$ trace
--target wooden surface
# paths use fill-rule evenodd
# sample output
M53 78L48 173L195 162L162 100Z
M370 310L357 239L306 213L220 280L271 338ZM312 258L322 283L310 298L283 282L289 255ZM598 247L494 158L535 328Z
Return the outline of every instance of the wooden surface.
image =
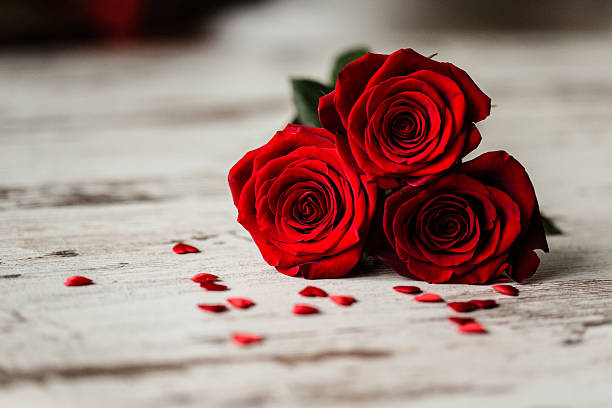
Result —
M365 407L605 407L612 397L612 159L612 84L609 34L504 35L416 33L333 20L304 12L299 4L274 3L223 17L207 37L193 43L45 52L3 53L0 57L0 312L0 407ZM245 231L236 222L226 183L227 169L248 150L262 144L292 116L286 78L289 74L324 77L333 52L358 40L382 52L410 45L425 54L439 52L438 60L451 60L467 70L498 106L480 127L484 140L478 151L506 148L524 163L534 180L542 208L566 233L550 238L551 253L544 256L537 275L521 286L519 298L504 297L485 286L416 284L449 300L495 298L501 307L472 314L491 331L485 336L460 335L446 319L451 314L444 305L420 304L390 289L397 284L414 284L381 266L366 264L350 278L315 282L330 293L354 295L360 302L345 309L325 299L305 299L296 295L308 282L281 275L265 264ZM258 306L218 315L205 314L194 307L198 302L221 302L228 296L250 296ZM220 275L231 292L205 292L187 278L201 271ZM228 341L233 331L251 331L267 337L263 344L243 350ZM291 306L301 302L321 307L320 316L292 316ZM97 284L78 288L63 287L64 278L76 274L89 276ZM178 239L197 246L202 253L178 256L170 250Z

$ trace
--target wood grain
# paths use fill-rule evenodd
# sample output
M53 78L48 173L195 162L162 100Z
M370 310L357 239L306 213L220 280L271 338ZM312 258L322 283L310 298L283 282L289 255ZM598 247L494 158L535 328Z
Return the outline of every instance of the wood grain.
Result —
M282 276L264 263L248 235L237 223L226 184L227 169L248 150L262 144L291 117L286 76L307 74L324 77L330 55L353 42L359 27L313 29L296 18L302 6L271 3L251 13L235 13L221 21L212 40L183 45L176 44L102 50L36 51L0 55L0 183L0 407L251 407L255 406L420 407L604 407L610 403L612 375L612 183L612 84L609 36L600 34L492 36L395 31L388 27L368 27L368 42L382 52L408 45L466 68L498 106L480 128L485 138L478 152L506 148L524 163L535 182L542 208L566 233L550 238L551 253L543 256L539 273L520 287L519 298L506 297L485 286L416 284L449 300L496 298L501 307L472 314L491 331L487 336L460 335L446 319L451 313L442 305L420 304L390 288L397 284L413 284L377 263L365 263L349 278L315 283L330 293L356 296L358 303L344 309L325 299L305 299L296 295L308 282ZM200 302L221 302L229 295L251 297L258 306L219 315L204 314L194 306ZM199 272L217 273L232 290L225 293L204 292L188 278ZM251 331L266 336L263 345L239 349L229 340L233 331ZM320 316L292 316L290 307L297 302L320 306ZM66 288L61 282L75 273L91 277L96 285ZM178 240L200 247L202 253L179 256L170 250ZM290 27L300 30L301 42L277 33ZM280 26L270 29L265 21L279 21Z

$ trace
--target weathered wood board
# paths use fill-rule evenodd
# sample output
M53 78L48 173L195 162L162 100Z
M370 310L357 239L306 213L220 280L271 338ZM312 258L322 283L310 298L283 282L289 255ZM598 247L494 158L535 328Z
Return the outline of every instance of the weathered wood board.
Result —
M480 35L413 33L382 27L309 28L316 15L299 20L300 5L274 3L223 18L210 36L194 43L53 52L3 53L0 57L0 306L0 407L217 407L268 406L561 407L605 407L612 397L612 100L610 35ZM263 143L291 117L287 75L324 76L331 54L358 39L383 52L409 45L466 68L498 106L480 128L484 137L478 152L506 148L525 164L535 183L543 210L557 221L566 234L550 238L551 253L543 256L539 274L521 286L519 298L504 297L485 286L416 284L452 300L496 298L502 306L473 314L491 331L487 336L461 336L448 321L448 307L418 303L390 288L407 281L382 266L365 264L351 278L316 282L330 293L354 295L360 302L344 309L325 299L305 300L296 294L308 282L280 275L263 262L254 244L237 223L226 183L227 170L244 152ZM196 303L222 301L228 294L253 298L257 307L215 316L196 310ZM204 292L187 278L201 271L220 275L231 292ZM265 335L265 343L245 350L228 341L233 331L251 331ZM289 310L298 301L320 306L321 316L292 316ZM90 276L97 284L79 288L63 287L64 278L76 274ZM198 246L203 252L178 257L170 249L178 239Z

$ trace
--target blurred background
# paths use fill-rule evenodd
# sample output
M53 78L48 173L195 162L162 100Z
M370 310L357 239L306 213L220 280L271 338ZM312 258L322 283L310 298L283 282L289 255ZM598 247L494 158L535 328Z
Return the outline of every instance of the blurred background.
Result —
M239 7L246 9L286 8L287 17L291 17L291 11L309 10L304 19L317 15L322 18L318 24L323 25L333 15L339 24L365 20L369 22L365 27L376 26L392 29L432 29L444 31L455 30L473 31L478 30L598 30L609 29L612 6L608 0L589 0L579 1L557 0L497 2L482 0L436 0L330 1L319 1L209 0L2 0L0 7L0 41L5 45L120 40L158 37L191 36L200 34L213 24L213 20L224 10Z

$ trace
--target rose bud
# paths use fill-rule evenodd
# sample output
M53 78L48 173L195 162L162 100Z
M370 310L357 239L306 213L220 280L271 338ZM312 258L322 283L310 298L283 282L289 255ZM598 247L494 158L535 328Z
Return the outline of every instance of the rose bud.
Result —
M383 223L387 244L374 249L372 254L383 260L400 274L434 283L446 282L476 284L489 282L505 274L520 283L534 274L539 264L539 259L533 249L542 249L549 252L533 186L525 170L519 162L504 151L486 153L460 166L426 186L416 187L407 186L387 198L384 208Z
M238 210L238 222L248 230L266 262L284 274L310 279L340 277L351 271L359 261L375 208L376 198L376 185L365 176L357 174L343 163L335 148L332 134L326 130L295 125L289 125L278 133L265 145L246 154L229 172L229 182L234 202Z
M381 188L390 189L406 183L416 185L422 184L437 174L448 169L479 145L481 137L474 124L486 118L490 111L490 98L477 87L467 73L451 64L438 62L419 54L411 49L401 49L390 55L369 53L350 63L340 72L335 90L319 99L319 117L323 126L334 133L339 154L350 167L375 179Z

